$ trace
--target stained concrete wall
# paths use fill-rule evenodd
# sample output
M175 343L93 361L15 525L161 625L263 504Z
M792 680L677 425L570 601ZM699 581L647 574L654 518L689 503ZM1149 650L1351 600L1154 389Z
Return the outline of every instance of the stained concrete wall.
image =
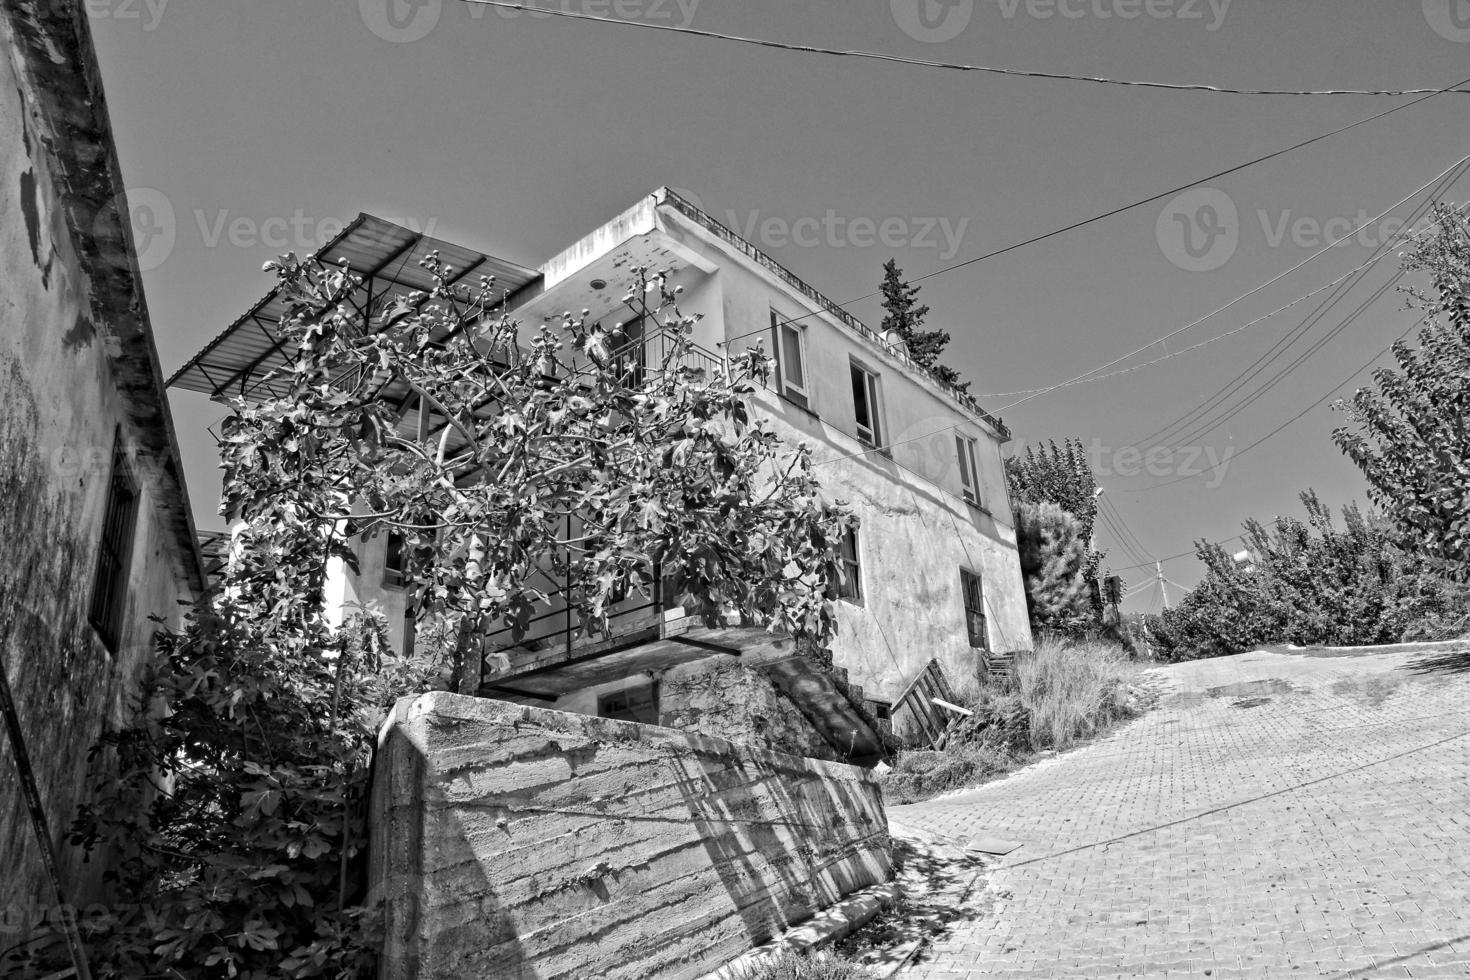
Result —
M92 178L108 181L111 147L105 132L94 132L101 94L84 88L96 63L65 26L67 5L17 2L0 14L0 36L8 42L0 53L0 462L0 649L61 866L69 903L99 899L102 860L84 864L79 850L60 846L86 788L87 754L105 724L123 719L137 672L152 643L151 614L176 624L180 606L201 582L158 379L148 374L153 352L139 298L128 288L126 239L98 240L117 218L85 198L103 192L73 170L81 159ZM0 948L20 939L35 919L55 905L21 796L10 742L0 735L0 901L5 916ZM121 638L109 652L87 621L115 438L119 438L140 490ZM63 130L48 127L62 107L69 107ZM38 70L24 52L43 49ZM157 400L145 401L151 384Z
M686 980L706 974L743 951L846 895L891 877L890 847L879 789L869 775L853 767L807 760L658 728L440 693L400 701L382 732L373 790L372 863L375 886L387 901L386 949L380 975L385 980L416 978L492 978L498 980Z

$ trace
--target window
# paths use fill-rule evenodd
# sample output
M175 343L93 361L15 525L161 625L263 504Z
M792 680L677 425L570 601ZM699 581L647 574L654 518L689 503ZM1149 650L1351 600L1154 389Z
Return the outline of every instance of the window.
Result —
M982 581L980 575L965 569L960 570L966 624L970 646L974 648L988 649L988 633L985 613Z
M858 438L866 444L875 447L882 447L881 407L877 376L853 361L851 365L851 377Z
M965 501L983 508L976 455L977 449L975 440L957 434L956 438L961 484Z
M844 533L841 543L841 560L844 579L838 590L838 597L860 602L862 598L862 589L860 555L858 535L854 528Z
M771 316L777 362L778 392L803 408L810 409L805 351L804 331L798 324L787 322L788 318L772 310Z
M601 696L598 700L598 717L657 725L659 719L657 682L625 689L614 693Z
M384 585L399 587L405 584L406 573L405 538L397 532L388 532L385 551L385 564Z
M89 620L108 650L114 650L120 638L127 593L129 562L136 521L138 493L129 470L119 434L115 442L97 562L90 605Z

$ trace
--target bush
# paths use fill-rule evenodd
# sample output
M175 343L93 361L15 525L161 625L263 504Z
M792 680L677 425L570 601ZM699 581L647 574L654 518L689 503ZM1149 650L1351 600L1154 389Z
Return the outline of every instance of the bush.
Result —
M801 954L785 951L763 962L758 966L738 974L738 980L865 980L872 975L856 964L837 954L825 951L814 954Z
M1365 516L1355 507L1344 508L1345 528L1339 529L1317 497L1309 491L1300 495L1308 513L1307 523L1279 516L1269 529L1252 520L1245 525L1251 564L1242 569L1216 545L1201 544L1200 556L1207 566L1206 578L1176 607L1148 620L1148 635L1161 659L1173 661L1234 654L1265 645L1287 642L1299 645L1369 645L1443 636L1463 629L1470 606L1465 587L1443 578L1422 554L1397 546L1395 530L1384 522Z
M957 742L940 751L916 750L902 752L889 772L882 777L882 787L886 802L899 804L915 802L979 783L1011 771L1019 764L1015 756L1005 749L981 744Z

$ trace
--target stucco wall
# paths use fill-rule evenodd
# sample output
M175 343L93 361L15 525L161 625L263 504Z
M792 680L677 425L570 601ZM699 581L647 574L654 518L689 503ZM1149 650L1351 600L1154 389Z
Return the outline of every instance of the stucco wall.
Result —
M887 880L891 871L886 822L878 787L866 773L851 767L805 760L663 729L446 694L430 694L400 702L382 733L374 783L372 849L373 879L388 903L384 979L482 977L509 980L681 980L703 976L739 953L859 888Z
M975 661L965 625L960 568L979 573L983 580L990 648L999 651L1027 649L1032 642L998 437L925 379L822 314L803 318L810 404L806 411L769 390L757 394L757 405L786 443L810 445L826 495L848 502L861 519L860 542L864 594L860 602L839 601L834 659L872 699L895 699L931 658L938 658L952 678L975 671ZM680 300L685 312L700 313L737 350L763 341L770 352L770 311L795 318L810 310L810 302L717 242L704 245L705 258L718 258L719 271ZM865 450L856 433L849 365L854 358L880 375L884 443L895 443L889 456ZM963 500L955 432L976 440L982 508ZM690 238L697 234L683 217L662 211L668 232Z
M109 325L95 321L93 288L66 222L42 141L26 108L10 56L0 54L0 365L0 561L0 647L54 839L59 845L85 791L87 755L105 722L122 719L128 692L156 627L146 618L152 613L176 623L179 599L189 597L188 555L182 554L159 472L173 461L160 460L133 423L117 389L117 339L104 337ZM119 430L141 490L124 625L116 651L108 653L87 620L115 431ZM11 906L5 922L23 927L53 901L24 808L8 741L0 737L0 902ZM96 897L103 862L82 863L79 852L63 846L60 860L72 903ZM0 934L0 947L20 937Z

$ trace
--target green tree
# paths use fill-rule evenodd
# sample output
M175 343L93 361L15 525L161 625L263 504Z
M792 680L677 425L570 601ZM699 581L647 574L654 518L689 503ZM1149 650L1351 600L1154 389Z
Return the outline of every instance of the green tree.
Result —
M1070 634L1081 632L1092 622L1093 614L1087 577L1088 554L1081 523L1076 517L1052 502L1024 502L1017 508L1016 519L1017 544L1031 623L1034 631Z
M450 686L475 677L490 631L508 625L518 639L546 596L533 585L539 569L571 583L568 598L586 633L607 633L610 605L623 593L650 593L654 570L682 584L684 609L720 626L727 612L794 636L800 650L824 651L836 630L828 599L840 577L840 539L853 520L843 509L823 504L804 447L787 454L747 402L771 364L759 351L738 357L729 371L691 366L689 337L695 319L682 315L663 277L640 269L627 299L634 317L659 324L669 338L665 359L633 373L616 354L619 331L574 315L529 329L497 309L493 281L473 290L448 286L454 272L432 256L424 263L439 285L380 310L363 311L348 301L357 283L347 270L289 258L272 265L292 310L280 332L295 358L264 386L275 395L256 405L236 402L223 436L226 511L240 520L218 594L196 611L180 634L164 633L137 714L99 749L94 796L73 827L74 842L116 855L110 878L145 913L88 921L98 977L370 977L378 932L364 892L365 803L376 729L393 700L439 682L441 662L397 657L372 614L334 631L326 620L323 585L329 558L354 564L357 536L394 530L409 537L408 582L422 626L446 639Z
M1391 348L1399 369L1381 368L1373 376L1374 388L1360 388L1351 400L1348 416L1353 426L1338 427L1332 435L1337 445L1363 472L1370 485L1370 498L1403 529L1406 541L1441 560L1449 574L1470 579L1470 219L1440 204L1434 213L1439 233L1417 245L1405 258L1405 269L1430 274L1433 293L1413 293L1427 315L1415 350L1402 340Z
M1084 539L1091 545L1097 513L1097 484L1083 445L1079 440L1068 438L1060 447L1051 439L1041 447L1027 445L1024 456L1009 457L1004 461L1009 492L1013 501L1036 503L1052 502L1077 517L1082 525Z
M1100 586L1106 554L1093 548L1094 533L1098 506L1096 481L1081 440L1068 438L1060 447L1051 439L1041 447L1027 445L1024 456L1008 457L1005 461L1008 490L1013 501L1032 504L1053 503L1076 517L1081 527L1081 534L1087 553L1084 575L1093 619L1105 626L1109 611L1102 599Z
M1207 569L1204 578L1177 606L1149 620L1149 633L1167 660L1232 654L1273 643L1353 645L1437 637L1442 631L1463 631L1468 593L1439 576L1418 550L1400 548L1394 528L1385 520L1363 514L1355 505L1343 508L1341 528L1313 491L1300 494L1308 520L1279 516L1268 526L1253 520L1243 524L1250 561L1240 565L1218 545L1201 542L1197 550Z
M879 329L885 333L893 331L903 339L914 362L928 370L938 379L962 392L967 391L970 382L961 382L958 372L941 363L939 358L951 339L947 331L940 330L926 331L921 329L930 310L928 306L918 306L918 288L905 282L894 258L884 264L884 278L881 286L882 304L885 314Z

